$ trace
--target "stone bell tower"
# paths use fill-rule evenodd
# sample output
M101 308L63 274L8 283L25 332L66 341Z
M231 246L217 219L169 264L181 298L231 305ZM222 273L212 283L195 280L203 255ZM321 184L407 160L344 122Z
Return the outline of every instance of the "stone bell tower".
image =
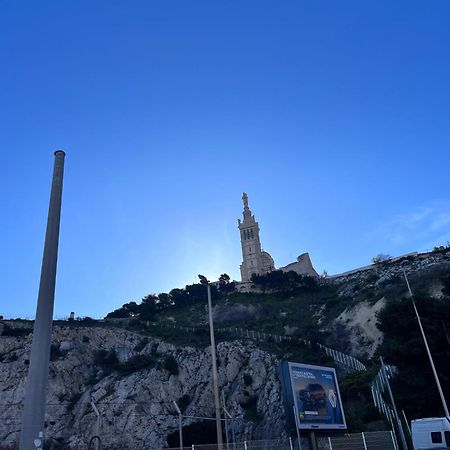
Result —
M259 234L259 226L251 212L248 205L248 196L244 191L242 198L244 207L243 214L243 222L238 218L238 227L240 231L241 242L243 261L240 267L242 281L250 281L252 274L262 274L275 270L274 262L270 254L261 250L261 244Z

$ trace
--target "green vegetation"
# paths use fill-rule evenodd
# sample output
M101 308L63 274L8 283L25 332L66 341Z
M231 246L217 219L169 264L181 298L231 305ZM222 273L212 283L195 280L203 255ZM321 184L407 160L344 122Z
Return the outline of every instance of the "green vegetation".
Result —
M81 398L82 397L82 393L81 392L77 392L76 394L75 392L69 400L66 409L67 407L67 411L69 412L73 410L77 403Z
M94 363L102 369L104 375L108 375L113 372L117 372L124 375L128 375L139 370L153 368L156 364L156 359L150 355L137 355L133 356L123 363L120 362L114 349L107 351L103 349L94 352Z
M291 335L293 340L280 343L271 338L259 341L257 345L281 359L334 367L334 362L314 344L319 342L347 353L351 347L348 330L344 323L336 325L335 320L343 311L362 302L374 303L384 297L387 305L379 315L379 328L384 334L384 342L372 361L364 361L370 370L343 376L340 372L342 395L348 423L352 430L379 429L385 426L372 405L370 383L379 369L378 354L383 355L387 363L398 365L399 375L391 382L399 405L410 419L442 414L439 399L410 300L400 298L406 293L406 286L400 272L394 268L403 261L413 262L416 257L410 256L400 261L392 261L388 255L378 255L374 260L376 267L344 282L321 280L278 271L262 276L256 276L251 280L258 292L238 293L226 274L222 275L217 288L213 287L213 303L216 309L215 325L217 342L242 338L226 329L230 327L278 335ZM143 314L142 306L132 302L123 306L119 314L129 319L127 326L145 336L155 336L177 345L188 345L203 349L209 345L205 286L198 284L147 297L142 301L153 305ZM416 291L417 303L436 363L446 397L450 398L450 370L446 367L450 354L450 275L446 261L450 246L435 248L434 253L445 253L441 263L428 266L419 273L411 272L410 281ZM442 285L443 299L437 300L427 297L431 285L438 286L439 281ZM249 420L257 420L257 411L250 403L245 417ZM247 373L243 375L245 387L251 386L251 376ZM233 315L221 314L234 307L239 312ZM190 332L180 333L180 327L188 327ZM240 309L248 313L239 316ZM312 344L305 344L306 339Z
M257 402L258 398L255 396L249 396L247 400L246 401L241 403L241 405L245 412L244 415L244 420L253 422L256 424L262 421L263 417L259 412L257 408Z
M443 414L442 408L428 358L426 352L412 305L411 300L404 298L398 301L389 302L379 315L379 328L384 334L384 340L378 352L385 357L386 362L398 366L399 374L392 382L394 393L400 409L404 409L409 418L439 416ZM448 363L450 356L450 342L449 338L450 320L450 299L447 295L441 299L433 299L426 296L423 292L417 291L415 295L416 303L440 379L445 396L449 399L450 393L450 367Z
M261 288L263 292L270 291L275 291L279 294L313 292L317 291L318 287L318 283L317 279L313 277L300 275L293 271L285 272L281 270L275 270L264 275L253 275L250 280L257 286Z
M7 324L3 324L3 329L1 335L4 336L16 337L27 336L32 332L32 328L18 327L12 327Z
M381 253L372 258L372 263L376 265L379 264L390 261L392 258L392 256L385 254L381 254Z
M119 365L117 369L121 374L127 375L136 371L144 369L149 369L155 367L157 361L150 355L135 355L130 358L125 362Z
M438 246L434 247L432 252L435 253L445 253L449 251L450 249L450 242L446 242L448 243L446 245Z
M189 404L191 399L190 399L189 395L185 394L177 401L177 404L183 414L185 412Z
M50 353L50 361L57 361L55 360L61 359L65 356L67 352L64 352L60 350L60 348L59 344L51 344Z
M149 341L148 337L143 337L140 342L134 347L134 351L137 352L141 352L145 347L148 343Z
M175 358L171 355L167 355L163 360L162 364L162 368L167 371L170 375L178 375L179 371L178 364Z
M253 382L253 379L251 375L247 373L244 373L243 376L244 385L247 386L251 386Z

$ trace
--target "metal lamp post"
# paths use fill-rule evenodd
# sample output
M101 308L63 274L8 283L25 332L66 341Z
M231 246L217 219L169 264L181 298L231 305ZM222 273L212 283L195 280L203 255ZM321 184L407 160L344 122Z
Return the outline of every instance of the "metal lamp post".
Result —
M202 275L198 275L200 280L200 283L206 286L207 290L209 323L211 347L212 365L213 390L214 398L217 437L218 449L222 450L223 446L220 404L218 381L218 377L216 357L216 351L212 310L211 294L209 282L206 277Z
M405 270L403 268L403 272L410 296L414 309L419 326L424 343L428 356L432 369L441 400L446 417L449 417L449 411L447 405L441 386L440 382L434 363L429 347L427 340L416 305L414 299L407 275Z

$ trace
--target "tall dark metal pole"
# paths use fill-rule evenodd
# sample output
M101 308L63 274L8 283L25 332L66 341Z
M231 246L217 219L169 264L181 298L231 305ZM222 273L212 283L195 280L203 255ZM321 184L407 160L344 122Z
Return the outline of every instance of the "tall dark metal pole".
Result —
M32 450L43 447L45 414L51 341L56 275L60 222L65 152L59 150L54 153L54 165L47 225L37 305L28 375L26 383L24 408L22 420L22 427L20 441L20 450Z
M422 324L415 302L408 278L404 269L403 271L404 277L406 282L415 313L418 322L422 337L426 350L430 363L432 369L436 384L440 397L446 418L450 416L449 410L446 401L445 397L443 393L438 374L436 370L431 352L428 343Z

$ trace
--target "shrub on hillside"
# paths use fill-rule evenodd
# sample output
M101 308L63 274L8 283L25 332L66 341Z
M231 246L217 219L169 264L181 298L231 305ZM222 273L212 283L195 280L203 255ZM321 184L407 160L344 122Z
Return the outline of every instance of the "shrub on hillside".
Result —
M252 282L264 291L269 290L284 293L297 293L303 291L313 291L317 289L318 285L317 279L313 277L301 275L293 271L285 272L281 270L276 270L266 274L260 275L253 274L251 278Z
M148 355L135 355L127 360L127 361L123 363L118 365L118 371L124 374L129 374L139 370L151 368L155 366L156 360L152 356Z
M162 365L163 369L167 370L171 375L178 375L179 371L178 364L175 358L171 355L167 355L164 359Z
M381 254L381 253L372 258L372 263L376 265L381 263L386 262L392 259L392 256L385 254Z
M4 324L4 326L1 335L4 336L17 337L22 336L26 336L32 332L33 331L29 328L15 327L11 327L7 324Z
M148 343L149 341L148 337L144 337L139 343L135 345L134 350L135 352L139 352L143 350Z
M100 367L106 375L118 369L120 365L119 359L118 358L115 349L109 351L102 349L94 352L94 364Z

